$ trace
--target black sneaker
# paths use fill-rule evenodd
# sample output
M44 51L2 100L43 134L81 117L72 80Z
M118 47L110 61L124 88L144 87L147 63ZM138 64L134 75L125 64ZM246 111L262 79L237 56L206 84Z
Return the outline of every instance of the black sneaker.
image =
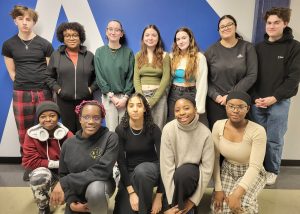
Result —
M50 214L50 207L48 206L42 209L39 209L39 210L38 214Z
M23 181L29 181L29 174L30 174L32 170L26 169L25 170L25 171L23 175Z

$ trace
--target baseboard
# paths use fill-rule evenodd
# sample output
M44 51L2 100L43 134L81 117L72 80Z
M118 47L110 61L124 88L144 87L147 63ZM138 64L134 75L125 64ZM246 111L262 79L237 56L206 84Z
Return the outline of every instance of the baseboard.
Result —
M7 164L21 164L22 160L22 158L20 157L0 157L0 163Z
M300 160L291 160L283 159L281 162L281 166L300 166Z

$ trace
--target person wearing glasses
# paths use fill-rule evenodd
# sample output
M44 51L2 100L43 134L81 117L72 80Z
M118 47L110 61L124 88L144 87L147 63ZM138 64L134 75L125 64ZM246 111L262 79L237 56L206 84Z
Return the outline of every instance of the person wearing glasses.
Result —
M168 54L163 51L162 40L158 28L154 25L148 25L144 30L142 34L141 49L136 55L135 59L134 78L134 85L135 91L144 95L148 101L151 108L154 123L158 125L161 130L166 123L167 115L167 97L166 93L170 83L170 59Z
M238 91L234 91L227 94L225 107L228 119L218 120L213 127L212 134L215 147L215 160L213 176L214 184L214 190L212 204L213 213L258 213L258 207L257 196L264 187L267 181L267 175L263 165L266 148L266 133L264 127L247 119L246 116L250 109L251 102L251 98L246 92ZM224 158L221 168L219 163L221 154Z
M108 211L108 199L114 193L115 187L115 183L112 176L113 166L117 159L119 150L118 137L116 133L110 131L105 127L101 127L101 122L105 116L105 110L102 104L95 100L82 101L80 105L76 106L76 112L78 115L82 129L75 134L77 135L66 140L62 147L59 165L59 181L52 192L50 201L52 205L56 205L63 204L65 199L66 205L65 214L78 213L97 213L106 214Z
M18 29L18 33L3 43L2 49L2 53L8 74L13 82L13 110L21 147L21 155L23 155L22 149L27 129L34 125L35 113L37 105L41 102L47 100L52 100L52 94L45 82L46 77L45 72L50 56L53 52L53 48L50 42L36 34L33 29L38 20L38 16L37 12L30 8L20 5L15 5L10 14ZM28 172L26 170L22 179L28 181Z
M171 67L172 81L170 90L168 98L168 114L167 121L169 122L175 118L174 111L175 102L181 95L187 94L195 98L196 102L197 110L201 122L207 125L207 119L205 113L205 107L207 92L207 64L205 56L200 52L196 42L192 31L189 28L183 27L177 30L175 34L173 43L172 52L170 55L171 59Z
M226 118L225 103L226 105L226 98L229 92L236 90L245 91L246 93L255 82L257 77L257 57L255 49L251 43L244 41L240 35L236 32L237 28L237 21L230 15L225 15L219 19L218 25L218 29L221 39L211 46L205 53L208 65L208 95L206 107L210 130L215 122L215 121Z
M57 95L57 103L61 110L61 115L62 123L71 131L75 134L81 127L77 116L74 112L76 105L80 104L82 100L92 99L92 94L98 87L95 78L95 73L93 60L94 56L86 47L82 45L86 38L85 31L82 25L76 22L64 22L57 27L56 34L57 38L62 44L51 56L47 71L47 84Z
M116 130L119 137L119 150L118 165L120 170L121 180L119 184L114 210L114 214L135 214L133 213L147 214L151 213L156 214L160 212L162 208L163 185L160 174L159 165L160 148L161 132L159 127L153 121L149 104L145 97L139 93L135 93L130 96L127 102L126 112ZM153 198L153 190L156 185L158 187L155 195Z
M112 20L108 22L106 30L106 37L108 40L108 44L98 48L95 54L95 65L96 77L98 85L102 94L102 102L107 112L105 120L106 124L110 131L115 131L115 129L120 122L123 115L124 115L126 107L126 101L133 91L133 81L134 55L132 50L125 46L124 47L125 37L121 22L116 20Z

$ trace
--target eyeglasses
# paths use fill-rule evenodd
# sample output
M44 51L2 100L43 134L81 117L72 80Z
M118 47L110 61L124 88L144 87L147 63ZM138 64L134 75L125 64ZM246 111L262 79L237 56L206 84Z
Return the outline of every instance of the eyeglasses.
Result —
M100 115L91 116L89 115L83 115L85 116L81 116L81 119L85 122L89 122L92 118L95 123L100 123L102 118L101 117Z
M66 34L65 33L64 38L69 39L73 38L74 39L78 39L79 38L79 34Z
M229 110L233 112L233 111L237 110L238 112L243 111L244 111L245 108L249 106L245 105L240 105L236 106L234 105L228 104L225 106L227 106Z
M107 28L107 29L110 33L115 32L115 33L119 33L123 30L117 28L113 29L115 28Z
M226 25L223 25L219 26L219 30L223 31L224 30L226 29L224 28L231 28L234 24L234 22L231 22Z

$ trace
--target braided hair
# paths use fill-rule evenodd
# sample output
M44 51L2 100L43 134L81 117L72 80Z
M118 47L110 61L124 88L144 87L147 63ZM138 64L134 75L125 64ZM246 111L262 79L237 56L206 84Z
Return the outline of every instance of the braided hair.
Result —
M129 102L133 97L137 97L141 100L143 104L145 109L144 116L144 122L145 132L149 132L151 135L155 125L155 124L152 117L150 106L148 103L148 102L144 96L142 94L138 93L133 93L128 99L126 103L126 110L124 115L121 120L121 126L126 129L129 128L129 121L130 119L127 108Z

